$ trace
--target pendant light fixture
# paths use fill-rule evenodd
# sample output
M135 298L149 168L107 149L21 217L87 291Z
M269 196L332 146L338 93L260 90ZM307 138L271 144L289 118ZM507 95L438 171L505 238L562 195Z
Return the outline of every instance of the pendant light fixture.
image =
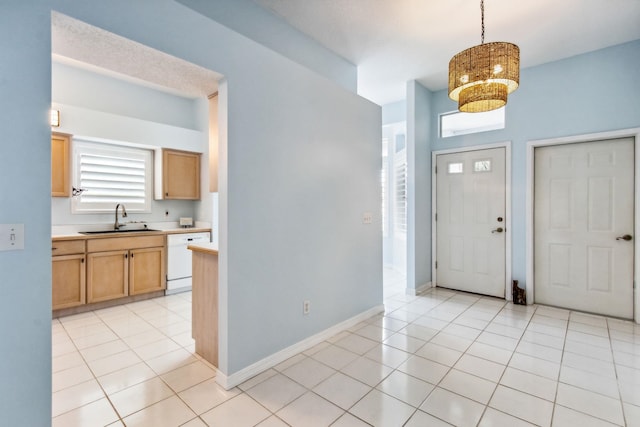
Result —
M481 44L467 49L454 56L449 63L449 79L448 86L450 99L458 102L458 107L461 112L484 112L496 109L507 104L507 95L519 87L519 46L506 42L498 42L484 43L484 0L480 0L481 14Z

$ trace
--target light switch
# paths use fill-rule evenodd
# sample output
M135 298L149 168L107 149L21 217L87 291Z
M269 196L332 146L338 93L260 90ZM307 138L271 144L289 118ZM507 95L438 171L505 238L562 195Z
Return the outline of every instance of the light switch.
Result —
M0 224L0 251L23 250L24 248L24 224Z

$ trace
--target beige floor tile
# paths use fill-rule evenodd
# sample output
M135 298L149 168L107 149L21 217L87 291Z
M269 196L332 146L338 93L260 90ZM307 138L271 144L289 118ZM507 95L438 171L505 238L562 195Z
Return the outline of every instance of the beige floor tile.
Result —
M520 391L553 402L555 398L557 386L557 382L553 380L527 372L508 367L505 371L500 381L500 384Z
M371 387L352 378L342 373L338 372L328 378L324 381L313 388L313 391L327 400L344 409L348 409L370 391Z
M125 417L133 413L150 406L173 395L172 390L158 377L156 377L135 385L116 393L110 395L109 398L116 409L121 416Z
M269 411L245 394L241 394L237 396L201 415L201 418L210 426L219 426L251 427L266 419L272 415Z
M195 418L197 416L175 395L148 407L125 418L124 421L127 427L145 427L149 426L158 427L172 427L179 426Z
M170 371L198 360L190 352L181 348L179 349L145 361L146 364L158 374L163 374Z
M546 427L550 426L553 409L553 403L519 391L499 385L496 390L489 404L492 408L540 426Z
M89 380L89 381L69 387L52 394L52 416L55 417L64 413L93 402L105 397L103 392L96 380Z
M438 387L445 389L483 404L486 405L489 401L497 385L496 383L455 369L451 369L438 385Z
M434 388L435 386L399 371L395 371L378 385L377 389L410 405L416 408L420 406Z
M98 381L107 394L112 394L155 377L157 374L143 362L141 362L129 367L98 377Z
M321 426L329 426L344 413L344 411L311 391L303 395L277 412L277 416L293 427Z
M179 393L179 397L197 414L199 415L215 407L236 396L242 392L237 387L227 391L215 382L215 379L212 378L187 389Z
M307 388L312 388L335 373L335 370L311 358L306 358L282 371L283 374Z
M414 412L415 408L377 390L373 390L349 410L349 412L368 423L372 425L381 426L402 426Z
M476 426L481 417L484 410L485 406L469 399L440 388L436 388L429 396L419 409L435 417L445 421L455 426L464 427Z
M141 362L141 360L132 350L128 350L107 357L87 362L90 368L96 377L100 377L107 374L126 368Z
M168 384L176 393L178 393L215 376L215 370L199 360L166 373L161 376L164 382Z
M273 412L277 411L305 393L306 389L302 386L282 374L278 374L260 383L247 391L246 393L266 408Z
M52 427L74 427L97 426L106 426L119 421L119 417L109 402L107 398L103 398L53 418L52 423Z
M397 368L398 370L412 376L435 385L446 375L450 368L447 366L423 358L418 356L413 356Z
M94 377L91 371L85 364L53 373L52 378L52 391L55 392L63 389L72 386L85 382L94 378Z

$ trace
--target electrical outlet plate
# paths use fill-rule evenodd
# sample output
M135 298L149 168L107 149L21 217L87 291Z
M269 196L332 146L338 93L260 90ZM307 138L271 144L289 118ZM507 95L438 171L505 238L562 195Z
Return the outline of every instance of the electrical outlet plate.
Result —
M303 303L303 313L304 315L308 315L310 311L310 301L306 300Z
M24 250L24 224L0 224L0 251Z

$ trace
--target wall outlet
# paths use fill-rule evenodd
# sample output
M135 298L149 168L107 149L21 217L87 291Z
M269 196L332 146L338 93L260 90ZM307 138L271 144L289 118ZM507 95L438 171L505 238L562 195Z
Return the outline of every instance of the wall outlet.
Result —
M305 300L304 302L303 300L303 313L304 315L308 315L310 312L310 302L309 300Z
M372 224L373 220L373 214L370 212L366 212L364 213L363 214L363 224Z

